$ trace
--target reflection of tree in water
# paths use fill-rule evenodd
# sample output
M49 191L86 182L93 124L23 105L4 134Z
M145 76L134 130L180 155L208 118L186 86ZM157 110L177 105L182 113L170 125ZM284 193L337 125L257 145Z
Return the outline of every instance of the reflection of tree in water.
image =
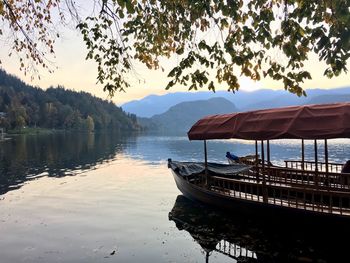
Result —
M349 231L345 224L337 225L324 224L324 222L312 222L306 223L296 221L295 218L280 218L274 219L265 217L242 214L238 212L234 215L228 215L220 211L211 209L197 203L191 201L181 195L177 197L173 208L169 215L169 219L175 222L177 229L187 231L202 248L206 254L204 262L209 262L211 254L215 251L233 259L232 262L321 262L339 262L340 258L343 262L348 262L349 255L347 255L347 242L343 238L349 236Z
M22 136L16 137L12 140L2 144L0 148L0 194L6 193L7 191L18 188L26 181L36 177L45 176L60 177L70 175L75 175L83 170L90 169L94 166L101 163L107 162L114 158L116 154L121 153L124 149L127 137L120 134L110 133L57 133L57 134L34 136Z

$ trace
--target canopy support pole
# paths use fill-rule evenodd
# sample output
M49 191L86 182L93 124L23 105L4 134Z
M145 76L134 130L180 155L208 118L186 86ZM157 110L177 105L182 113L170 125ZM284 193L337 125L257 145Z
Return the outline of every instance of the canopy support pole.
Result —
M207 143L205 139L204 142L204 150L205 166L205 184L207 187L209 182L208 178L209 180L208 175L208 169L207 154Z
M268 174L268 178L270 181L270 168L269 170L270 166L270 162L271 164L270 159L270 142L271 141L267 140L267 166L268 170L267 168Z
M258 184L259 182L259 165L258 167L259 163L258 148L258 142L259 141L255 140L255 162L256 178Z
M325 154L325 159L326 171L328 177L329 168L328 165L329 162L328 157L328 144L327 139L324 140Z
M305 152L304 143L304 139L302 139L302 150L301 148L302 152L301 151L302 156L301 169L304 170L305 170Z
M262 157L261 155L262 161L262 168L264 168L265 163L265 159L264 146L264 142L262 139L261 144L261 153Z
M268 168L270 165L270 143L268 139L267 141L267 162Z
M318 186L318 154L317 141L315 138L314 143L314 152L315 158L314 156L315 160L315 184L317 188Z
M326 170L325 168L326 174L326 180L325 180L324 184L328 186L329 184L329 167L328 152L328 142L326 138L324 141L325 158L325 162Z
M266 182L265 173L265 159L264 146L264 142L262 139L261 143L261 147L262 169L261 173L262 175L262 182L263 198L263 202L266 203L267 203L268 200L267 199Z

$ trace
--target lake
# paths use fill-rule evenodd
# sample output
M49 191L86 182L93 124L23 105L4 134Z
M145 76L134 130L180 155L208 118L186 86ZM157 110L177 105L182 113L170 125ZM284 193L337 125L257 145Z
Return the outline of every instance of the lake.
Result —
M223 213L190 201L183 197L176 187L170 171L167 167L167 158L183 161L204 161L203 142L190 142L185 135L177 136L98 133L88 134L58 133L49 135L19 136L0 144L0 262L189 262L336 262L340 259L349 260L345 249L342 245L348 243L330 239L321 231L308 232L275 222L266 223L243 215L228 216ZM208 160L226 163L225 154L230 151L240 156L254 153L254 143L234 140L208 141ZM271 159L274 164L283 164L283 160L300 158L300 141L289 140L271 142ZM350 140L329 140L329 161L344 162L349 158ZM306 141L306 159L313 160L313 142ZM323 160L323 144L319 143L319 159ZM334 226L325 226L331 233Z

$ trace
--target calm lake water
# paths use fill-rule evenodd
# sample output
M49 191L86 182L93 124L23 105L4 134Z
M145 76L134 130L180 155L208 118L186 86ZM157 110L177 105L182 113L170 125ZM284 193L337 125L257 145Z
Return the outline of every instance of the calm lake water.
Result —
M299 221L292 227L277 221L268 223L242 215L228 216L221 212L190 201L183 197L176 187L166 162L167 158L188 161L203 161L203 142L189 142L186 136L125 135L117 134L84 134L60 133L55 135L19 136L0 144L0 262L189 262L286 262L350 262L345 245L349 242L340 242L341 233L336 233L335 239L324 234L325 229L332 233L333 226L326 226L318 231L308 233L298 227ZM254 153L254 144L249 142L229 140L225 141L209 141L208 146L209 161L226 162L225 153L231 151L240 156ZM279 141L271 144L272 162L282 164L285 159L297 159L300 155L300 141ZM343 162L350 158L350 140L345 140L329 140L330 161ZM306 159L313 159L313 142L306 142ZM323 158L323 144L319 143L319 159Z

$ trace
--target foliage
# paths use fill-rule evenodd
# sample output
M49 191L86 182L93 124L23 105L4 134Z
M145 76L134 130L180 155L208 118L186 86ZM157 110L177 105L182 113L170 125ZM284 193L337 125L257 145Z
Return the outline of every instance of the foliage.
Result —
M3 23L3 29L0 29L0 36L5 34L11 44L12 44L9 56L12 56L14 52L18 55L20 64L20 69L26 72L36 70L38 65L50 70L48 58L47 56L54 53L54 44L56 39L59 35L54 29L55 26L53 17L58 16L61 22L64 22L64 15L61 9L61 1L59 0L39 1L41 0L31 1L1 0L0 3L0 18ZM67 5L70 6L70 1L67 1Z
M17 125L15 126L21 129L22 128L25 126L25 120L23 116L17 116L16 121L15 119L16 123L15 125Z
M90 131L94 131L94 121L92 117L91 116L87 116L86 123L87 127L87 131L92 132Z
M122 91L130 85L126 77L127 73L133 70L133 61L140 61L151 69L162 69L160 57L168 58L175 54L179 56L179 63L167 74L171 79L167 88L177 85L183 85L193 89L204 87L214 91L217 84L226 84L229 90L234 91L239 89L238 76L243 75L257 81L264 77L269 77L283 83L285 89L298 95L304 94L301 84L306 79L311 79L311 74L304 69L304 64L312 52L327 65L323 70L325 75L331 78L347 71L347 62L350 56L350 4L349 0L221 0L214 1L200 0L99 0L100 10L78 24L88 51L87 58L96 61L98 66L97 80L112 94L116 91ZM2 13L7 14L11 10L8 5L3 4ZM39 25L38 31L49 24L50 20ZM37 0L36 5L43 5L45 1ZM3 19L11 19L11 15L3 16ZM21 1L11 1L20 5ZM56 0L57 5L64 4ZM26 12L19 17L25 16Z
M1 119L0 125L9 129L22 128L23 126L47 128L52 129L71 129L89 131L107 129L111 129L119 131L129 131L141 129L136 120L136 116L124 113L122 109L116 106L112 103L95 97L85 92L76 92L64 89L63 87L51 88L45 91L34 87L28 86L18 79L5 73L4 71L0 70L0 112L6 113L6 117Z

